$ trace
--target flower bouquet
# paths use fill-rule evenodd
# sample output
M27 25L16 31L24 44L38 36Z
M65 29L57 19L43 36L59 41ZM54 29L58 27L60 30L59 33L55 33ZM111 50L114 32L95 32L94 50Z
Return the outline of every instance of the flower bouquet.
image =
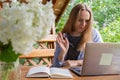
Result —
M15 0L11 0L11 2L9 3L5 3L4 1L6 0L0 0L1 1L4 2L3 6L1 10L0 11L0 62L11 63L16 62L20 54L26 54L30 53L33 47L33 45L36 41L41 39L43 37L48 33L49 33L52 26L54 26L55 18L55 17L52 6L53 6L51 1L46 3L44 6L44 3L43 5L41 0L25 0L28 2L26 3L20 3L19 1ZM9 80L7 79L1 78L0 80Z

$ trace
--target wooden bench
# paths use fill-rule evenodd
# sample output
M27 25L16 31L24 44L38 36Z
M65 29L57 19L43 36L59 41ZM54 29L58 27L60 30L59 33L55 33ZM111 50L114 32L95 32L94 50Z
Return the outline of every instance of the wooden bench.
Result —
M57 35L54 35L50 34L52 35L48 35L42 39L38 41L38 42L40 46L40 48L47 49L55 49L56 46L55 45Z
M34 49L32 52L27 55L22 55L18 57L21 59L26 59L26 62L22 65L26 66L30 64L33 66L42 65L51 66L52 62L52 58L54 57L55 45L56 39L56 35L49 35L44 38L38 41L38 42L40 46L38 49ZM39 58L40 59L38 63L37 63L32 59L34 58Z
M25 61L24 66L26 66L30 64L34 65L32 66L42 65L51 66L52 60L53 56L54 58L54 53L55 49L37 49L33 50L30 54L26 55L22 55L18 58L22 59L26 59L26 63ZM40 63L35 63L37 62L33 61L33 58L40 58L42 59L38 62Z

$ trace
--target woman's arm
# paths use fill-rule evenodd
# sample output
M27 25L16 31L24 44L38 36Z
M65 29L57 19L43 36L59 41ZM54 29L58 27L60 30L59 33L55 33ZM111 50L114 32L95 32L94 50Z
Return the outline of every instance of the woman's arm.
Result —
M93 42L103 42L102 38L98 30L94 28L93 29L92 35L93 39Z
M53 62L51 67L61 67L62 65L61 61L58 60L58 56L59 56L61 50L59 45L56 41L56 47L54 55Z
M65 67L70 67L77 66L81 66L83 64L83 60L68 60L64 62L63 65Z
M67 53L65 53L61 51L58 57L58 60L62 62L64 61L65 55Z
M64 61L64 58L69 48L69 42L66 36L65 35L67 34L63 33L65 34L59 33L57 39L56 39L58 43L60 46L61 50L59 55L58 58L59 61Z
M77 60L68 60L63 63L63 66L66 67L78 66L82 66L83 63L84 53L82 50L79 55Z
M67 52L69 47L69 43L67 39L68 38L63 39L63 35L60 33L59 33L56 40L57 41L56 44L56 50L55 50L53 62L52 67L61 67L64 61L64 58Z

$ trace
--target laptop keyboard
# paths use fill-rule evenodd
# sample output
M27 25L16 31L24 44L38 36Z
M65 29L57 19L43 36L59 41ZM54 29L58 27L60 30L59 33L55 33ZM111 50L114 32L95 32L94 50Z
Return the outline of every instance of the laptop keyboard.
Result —
M82 75L81 74L82 67L80 66L76 66L78 67L71 67L70 70L76 74L78 75Z
M81 71L81 67L72 68L78 72L79 72Z

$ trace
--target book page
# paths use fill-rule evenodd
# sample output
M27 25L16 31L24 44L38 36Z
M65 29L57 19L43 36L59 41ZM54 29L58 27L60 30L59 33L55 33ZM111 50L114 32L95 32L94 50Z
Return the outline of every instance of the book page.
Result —
M51 77L54 78L73 78L73 77L68 69L59 68L51 67L50 69Z
M50 71L49 67L43 66L39 66L31 68L30 69L28 72L26 77L49 77L50 75Z

